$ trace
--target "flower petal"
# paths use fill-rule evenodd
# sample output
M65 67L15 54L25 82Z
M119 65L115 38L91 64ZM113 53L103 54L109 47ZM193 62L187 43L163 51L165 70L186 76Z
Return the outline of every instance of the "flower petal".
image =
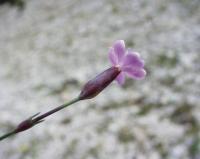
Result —
M125 45L124 40L117 40L114 44L113 46L115 54L116 54L118 61L118 63L122 60L125 54L126 49L125 51Z
M122 71L116 78L116 82L117 81L119 85L123 85L125 81L125 75Z
M110 48L109 53L109 58L110 62L114 65L117 65L118 61L118 60L114 52L114 49L112 48Z
M128 76L134 79L138 79L138 80L142 79L146 76L146 72L143 68L139 68L127 67L123 67L123 71L126 73L127 73Z
M124 59L123 60L123 66L125 67L129 66L130 67L135 67L139 68L144 67L144 61L142 60L137 52L133 52L129 50L128 49L128 54L126 54Z

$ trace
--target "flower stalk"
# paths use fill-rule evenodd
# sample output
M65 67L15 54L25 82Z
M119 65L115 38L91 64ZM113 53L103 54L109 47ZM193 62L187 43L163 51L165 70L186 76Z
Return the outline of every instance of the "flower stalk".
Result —
M0 137L0 141L11 136L27 130L44 121L45 118L67 107L81 100L83 100L90 99L96 96L104 89L117 77L120 72L120 70L116 67L111 67L98 75L94 78L86 83L83 88L81 92L78 97L74 99L69 102L59 106L43 114L39 115L41 113L38 113L21 122L14 130Z
M0 141L11 136L15 134L15 131L11 131L13 132L10 132L1 136L0 139Z
M14 130L6 134L1 136L0 138L0 142L1 141L11 136L21 132L27 130L40 123L44 121L44 117L45 118L65 108L79 101L80 100L79 97L74 99L69 102L59 106L43 114L39 115L41 113L38 113L21 122Z
M125 80L125 75L126 75L134 79L138 79L138 80L142 79L146 76L146 72L144 68L144 62L141 58L139 54L130 50L126 50L124 41L123 40L119 40L114 43L113 47L110 48L109 54L109 58L112 65L113 66L109 68L98 75L94 78L90 80L84 85L82 90L78 97L74 99L69 102L55 108L43 114L38 113L21 122L14 130L4 135L0 136L0 141L7 138L11 136L19 133L23 131L27 130L44 121L45 118L71 105L81 100L84 100L93 98L99 94L101 92L114 80L116 80L120 85L124 84Z

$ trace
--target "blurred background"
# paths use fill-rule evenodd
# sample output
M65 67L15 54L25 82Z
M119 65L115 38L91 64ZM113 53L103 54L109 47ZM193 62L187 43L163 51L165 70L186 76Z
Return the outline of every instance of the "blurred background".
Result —
M127 46L139 52L145 60L145 65L148 74L145 80L139 81L128 79L123 87L119 87L115 82L94 99L80 102L50 117L43 123L26 132L10 138L0 143L0 159L7 159L124 159L200 159L200 20L200 0L194 0L139 0L18 0L0 0L0 7L0 134L10 131L21 121L38 112L44 112L68 101L78 95L83 85L90 79L110 66L108 59L108 49L116 39L124 39Z

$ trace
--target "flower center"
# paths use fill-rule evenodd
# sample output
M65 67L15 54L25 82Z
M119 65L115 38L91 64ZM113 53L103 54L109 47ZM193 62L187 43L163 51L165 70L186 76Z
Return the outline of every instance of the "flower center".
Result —
M121 66L118 64L114 66L119 70L117 71L121 71L119 72L123 71L121 70Z

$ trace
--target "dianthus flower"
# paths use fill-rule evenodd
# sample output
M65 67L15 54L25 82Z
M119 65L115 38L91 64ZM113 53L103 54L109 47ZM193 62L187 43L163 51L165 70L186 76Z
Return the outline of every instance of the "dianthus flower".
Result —
M146 76L146 72L144 69L144 62L141 58L139 54L139 53L131 51L130 49L126 50L124 41L122 40L117 40L110 49L109 52L109 58L113 66L110 68L106 70L91 80L86 83L81 92L79 96L81 100L85 99L89 99L94 97L97 95L104 89L114 80L116 80L120 85L124 84L125 80L125 75L126 75L134 79L142 79Z
M146 73L146 72L144 69L144 60L142 60L139 54L139 53L133 51L129 49L126 50L124 41L122 40L117 40L111 48L110 47L109 54L109 59L113 66L117 67L121 71L119 75L116 77L116 81L121 85L124 84L125 80L125 75L126 75L134 79L142 79L145 77Z

